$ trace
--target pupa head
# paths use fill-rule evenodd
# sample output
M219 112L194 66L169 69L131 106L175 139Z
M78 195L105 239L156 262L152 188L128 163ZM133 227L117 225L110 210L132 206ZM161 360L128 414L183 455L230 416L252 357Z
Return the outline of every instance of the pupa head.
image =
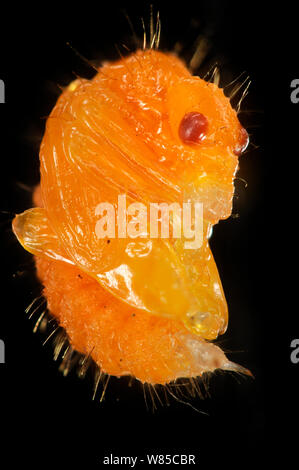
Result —
M217 85L192 75L181 60L172 54L167 54L154 50L139 51L113 64L109 63L103 67L93 81L94 86L99 86L99 106L103 105L103 119L107 104L117 112L118 118L122 118L127 123L126 130L127 134L126 151L143 165L147 163L155 172L155 176L171 191L175 187L184 200L197 199L204 203L205 219L214 223L229 216L232 208L233 182L238 166L238 158L248 145L248 134L239 122L236 111L232 107L229 99ZM111 142L117 146L122 139L122 135L110 133ZM172 194L174 201L178 195Z

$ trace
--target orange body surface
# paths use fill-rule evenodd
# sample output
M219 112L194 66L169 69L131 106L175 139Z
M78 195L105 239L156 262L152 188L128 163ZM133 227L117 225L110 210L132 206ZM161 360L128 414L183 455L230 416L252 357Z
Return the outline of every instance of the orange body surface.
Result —
M72 347L82 353L89 354L105 373L116 376L131 375L143 382L162 385L181 377L195 377L218 368L243 371L241 367L231 363L217 346L210 342L226 331L228 318L226 301L208 240L213 225L231 214L235 175L238 165L238 156L247 145L247 134L241 126L229 100L218 86L193 76L178 57L153 50L139 50L126 58L102 66L92 80L77 79L62 94L48 119L40 151L41 183L35 195L36 207L16 216L13 222L13 230L23 247L35 255L38 275L43 284L49 310L66 331ZM199 249L184 249L184 238L151 238L147 232L141 238L115 237L99 239L96 233L98 203L107 202L116 207L120 194L127 195L127 203L174 203L203 202L203 242ZM120 224L116 218L116 232Z

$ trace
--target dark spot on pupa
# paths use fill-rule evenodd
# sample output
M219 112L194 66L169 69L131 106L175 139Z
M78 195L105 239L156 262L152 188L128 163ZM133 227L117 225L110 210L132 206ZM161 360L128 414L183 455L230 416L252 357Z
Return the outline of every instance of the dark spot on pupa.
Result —
M190 144L198 144L202 142L206 138L208 130L209 125L206 116L201 113L197 112L190 112L185 114L180 124L179 129L179 136L183 143Z
M107 241L107 244L109 244L111 240L109 238Z
M78 276L80 279L84 279L83 278L81 274L78 274Z

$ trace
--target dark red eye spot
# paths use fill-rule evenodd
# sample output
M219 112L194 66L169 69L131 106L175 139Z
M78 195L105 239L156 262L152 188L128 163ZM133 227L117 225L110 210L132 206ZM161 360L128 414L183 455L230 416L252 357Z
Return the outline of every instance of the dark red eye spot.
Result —
M179 136L182 141L187 144L197 144L201 142L206 138L208 129L208 122L207 118L203 114L196 112L190 112L185 114L180 124L179 129Z
M238 142L233 151L235 155L239 156L243 152L245 151L249 143L249 137L247 131L242 127L240 130L239 135Z

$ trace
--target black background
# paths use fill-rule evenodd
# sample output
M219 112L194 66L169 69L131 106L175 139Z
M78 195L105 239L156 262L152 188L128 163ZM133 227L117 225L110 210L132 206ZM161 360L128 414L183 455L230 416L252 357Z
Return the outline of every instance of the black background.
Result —
M223 86L244 71L250 76L252 83L249 94L243 104L240 119L251 135L251 145L241 158L238 176L246 181L237 180L234 213L238 215L215 226L211 244L220 272L230 311L229 330L219 342L229 353L231 359L249 368L255 376L254 380L232 376L215 374L210 383L210 398L193 400L191 404L204 413L200 413L188 406L174 401L153 413L145 407L142 390L115 380L109 385L104 402L92 401L91 381L81 381L73 374L65 379L58 371L58 365L52 361L50 344L42 348L42 338L32 333L33 322L27 319L24 310L39 290L34 277L31 257L20 248L9 230L12 214L30 207L30 192L26 190L38 182L38 150L47 116L60 93L59 86L65 86L77 75L92 78L94 71L65 43L70 42L82 55L95 62L119 57L114 44L132 46L131 33L122 8L126 9L138 35L142 36L141 15L149 24L149 2L139 2L138 7L129 2L105 4L47 4L21 9L15 5L8 5L1 18L0 75L6 85L6 103L0 106L1 132L0 150L1 154L1 290L0 337L6 345L6 365L0 365L0 435L1 456L6 453L12 463L38 467L46 461L60 467L81 462L99 467L105 454L144 456L148 453L195 453L198 465L219 463L239 466L251 459L260 464L263 458L269 461L281 454L290 462L296 454L296 427L299 417L297 400L299 366L290 362L290 341L299 336L298 330L296 236L298 169L297 127L299 106L290 102L290 81L298 76L297 32L296 17L291 1L274 8L274 3L213 1L185 2L176 5L166 2L154 2L154 10L160 9L162 24L161 50L172 50L178 41L183 45L181 56L190 59L198 34L208 36L212 47L199 73L203 74L217 60L221 65Z

